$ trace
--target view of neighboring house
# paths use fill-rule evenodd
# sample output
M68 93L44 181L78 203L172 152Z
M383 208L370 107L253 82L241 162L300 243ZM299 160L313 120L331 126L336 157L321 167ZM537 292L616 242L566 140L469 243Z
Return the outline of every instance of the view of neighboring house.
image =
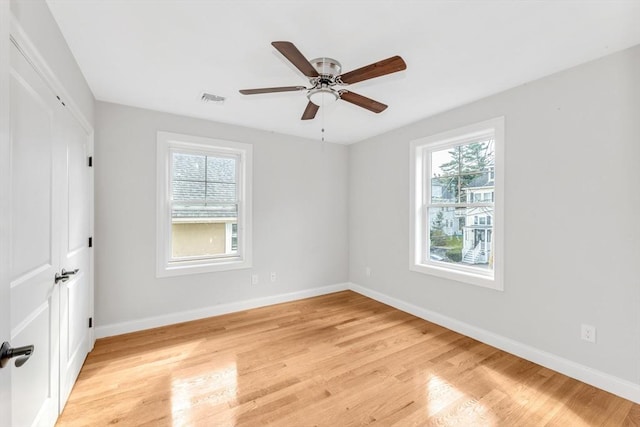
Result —
M218 157L176 152L172 155L172 238L172 259L233 254L237 249L237 215L236 192L236 159L232 157Z
M463 233L462 263L470 264L490 264L492 251L493 213L493 209L489 207L471 207L465 209ZM480 203L494 201L494 174L492 169L490 172L480 175L473 180L465 190L467 200Z
M492 268L493 206L495 199L495 172L493 161L492 140L466 144L443 150L432 152L431 167L432 174L430 192L429 227L430 239L429 260L471 265L482 268Z

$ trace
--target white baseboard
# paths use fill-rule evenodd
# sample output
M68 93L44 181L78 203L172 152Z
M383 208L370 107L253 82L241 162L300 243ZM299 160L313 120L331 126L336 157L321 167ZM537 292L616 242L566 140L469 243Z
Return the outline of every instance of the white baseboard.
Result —
M349 289L347 282L331 285L287 293L224 304L193 310L167 314L167 315L151 317L101 326L97 326L95 330L96 338L101 338L133 332L189 321L236 312L254 308L261 307L307 298L341 291Z
M427 309L412 304L350 282L348 289L428 321L438 324L454 331L510 353L596 387L634 402L640 404L640 385L591 368L511 339L491 332Z

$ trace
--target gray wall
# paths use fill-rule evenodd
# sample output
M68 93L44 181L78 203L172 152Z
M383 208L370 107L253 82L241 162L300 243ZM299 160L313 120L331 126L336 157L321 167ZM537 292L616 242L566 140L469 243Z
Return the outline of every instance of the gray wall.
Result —
M633 48L530 83L354 145L349 150L350 281L354 283L615 376L640 384L640 283L638 265L640 258L640 191L640 45ZM506 153L505 188L505 281L503 293L409 271L409 141L499 116L505 116ZM581 322L597 326L597 345L579 339ZM364 274L367 265L373 270L370 278Z
M324 143L239 127L107 103L97 102L96 109L95 181L96 185L96 230L95 234L96 288L95 308L97 325L101 326L175 313L346 282L348 277L347 182L348 150L346 146ZM156 229L156 134L158 130L251 143L253 147L253 269L193 275L159 279L155 277ZM251 286L251 273L259 274L260 284ZM270 284L268 275L272 271L277 272L277 281Z

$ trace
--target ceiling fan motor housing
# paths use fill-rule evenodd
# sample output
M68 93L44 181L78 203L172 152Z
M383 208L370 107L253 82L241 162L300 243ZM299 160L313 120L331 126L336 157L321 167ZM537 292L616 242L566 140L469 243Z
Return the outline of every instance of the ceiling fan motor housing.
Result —
M342 68L340 62L334 59L325 57L322 57L311 60L310 62L316 70L320 76L334 78L341 74Z
M310 83L314 86L307 93L308 100L318 106L322 106L335 101L339 98L339 93L332 88L337 84L336 77L340 75L342 67L339 61L331 58L321 57L309 61L316 70L320 76L310 79Z

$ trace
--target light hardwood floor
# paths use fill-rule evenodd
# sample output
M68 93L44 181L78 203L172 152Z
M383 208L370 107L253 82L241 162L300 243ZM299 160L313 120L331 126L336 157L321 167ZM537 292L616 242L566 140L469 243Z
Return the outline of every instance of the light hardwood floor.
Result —
M640 406L545 368L352 292L346 291L329 295L99 340L86 362L57 426L98 426L105 425L144 426L354 426L358 425L403 426L640 426Z

